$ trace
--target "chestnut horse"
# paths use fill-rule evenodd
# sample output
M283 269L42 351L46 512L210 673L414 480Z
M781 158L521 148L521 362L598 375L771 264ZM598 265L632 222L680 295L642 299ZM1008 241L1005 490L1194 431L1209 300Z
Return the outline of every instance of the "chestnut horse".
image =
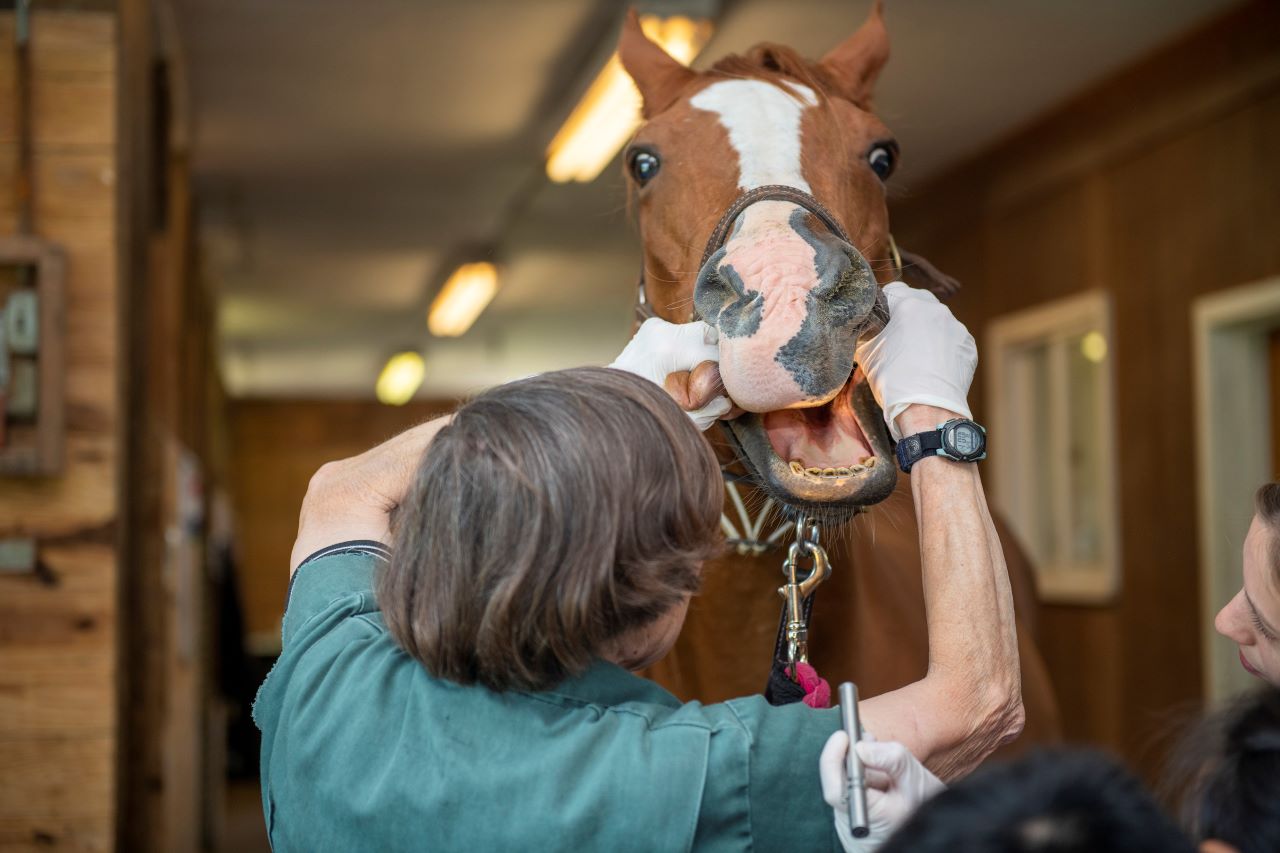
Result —
M742 413L725 422L718 453L745 474L747 505L800 510L821 521L834 576L818 590L809 639L809 657L831 684L852 679L865 697L893 690L923 677L929 660L917 528L907 477L898 478L884 419L853 359L857 339L885 318L879 285L904 276L945 296L956 286L921 259L899 254L890 236L884 183L898 159L897 144L869 106L873 86L888 57L888 39L878 1L866 24L815 64L785 47L765 43L699 72L686 68L645 37L633 12L622 32L618 57L641 91L645 122L623 156L635 193L644 252L640 307L674 323L702 317L720 333L720 375L685 377L690 384L720 381ZM778 628L780 565L785 551L774 549L761 554L730 556L709 567L674 650L646 673L683 699L713 702L761 691L769 675ZM1058 737L1056 706L1042 659L1034 644L1035 601L1030 567L1006 528L1000 525L1018 616L1026 728L1013 748Z

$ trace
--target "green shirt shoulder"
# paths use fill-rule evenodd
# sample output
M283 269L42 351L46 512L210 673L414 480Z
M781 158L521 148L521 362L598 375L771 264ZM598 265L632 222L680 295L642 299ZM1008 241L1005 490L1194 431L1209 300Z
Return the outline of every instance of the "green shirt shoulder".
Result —
M343 543L308 561L296 571L284 620L282 655L259 691L253 717L264 734L261 759L264 812L275 851L370 850L839 850L831 812L821 798L816 757L839 721L836 710L815 711L800 704L775 708L757 696L711 705L683 703L655 684L602 661L548 692L497 692L436 679L391 641L374 598L373 579L386 550L375 543Z

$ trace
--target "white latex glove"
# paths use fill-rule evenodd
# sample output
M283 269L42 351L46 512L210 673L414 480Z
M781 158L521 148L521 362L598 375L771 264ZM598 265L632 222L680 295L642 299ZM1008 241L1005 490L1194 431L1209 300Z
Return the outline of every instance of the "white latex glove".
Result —
M945 789L945 785L916 759L904 745L895 741L877 742L870 735L856 744L857 752L866 769L869 835L861 840L853 838L848 826L848 815L845 794L846 781L845 762L848 746L848 735L839 729L828 740L819 758L819 770L824 799L833 809L837 833L846 853L870 853L886 840L924 801Z
M669 374L692 370L704 362L718 363L719 354L716 330L701 320L685 324L676 324L654 317L646 320L619 356L609 367L633 373L664 387ZM699 429L704 431L732 408L727 395L713 398L706 406L687 412Z
M883 287L892 319L880 333L857 347L854 357L865 373L894 440L903 438L895 420L912 403L939 407L971 419L967 396L977 363L977 347L970 333L930 291L911 287L901 282L894 282Z

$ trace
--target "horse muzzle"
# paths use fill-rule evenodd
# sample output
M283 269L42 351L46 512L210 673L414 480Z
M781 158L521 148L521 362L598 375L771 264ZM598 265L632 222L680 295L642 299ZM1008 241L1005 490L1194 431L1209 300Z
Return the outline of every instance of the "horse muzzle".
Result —
M719 330L720 371L729 395L743 410L760 413L828 404L846 384L854 368L854 351L860 335L883 326L883 298L869 264L859 252L837 235L810 227L808 211L796 208L783 222L767 219L754 223L749 218L774 202L761 204L744 214L747 221L702 265L694 290L695 307L702 318Z

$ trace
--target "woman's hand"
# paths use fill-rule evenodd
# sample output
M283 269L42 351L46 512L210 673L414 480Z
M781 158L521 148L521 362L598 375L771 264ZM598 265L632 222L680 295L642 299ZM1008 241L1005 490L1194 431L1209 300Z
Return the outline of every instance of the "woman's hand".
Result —
M390 515L407 494L424 452L434 437L453 417L448 415L414 427L357 456L324 464L312 477L301 509L298 535L295 541L290 563L291 573L304 558L322 548L340 542L355 540L390 541Z
M853 839L848 824L845 761L849 746L848 735L839 729L828 740L819 758L819 770L824 799L834 812L837 833L846 851L857 853L874 849L908 819L923 802L945 789L943 783L918 761L903 744L890 741L861 740L854 746L866 770L867 786L867 804L870 835L862 840Z
M719 352L714 328L701 321L684 324L673 324L659 318L651 318L645 321L624 350L609 367L633 373L662 386L689 415L700 430L705 430L717 420L733 414L733 408L727 396L719 374L718 363Z
M894 440L900 440L906 428L898 419L913 403L945 410L955 416L971 417L967 396L977 364L977 347L970 333L930 291L912 288L900 281L883 287L892 318L881 333L856 347L855 356L883 413Z

